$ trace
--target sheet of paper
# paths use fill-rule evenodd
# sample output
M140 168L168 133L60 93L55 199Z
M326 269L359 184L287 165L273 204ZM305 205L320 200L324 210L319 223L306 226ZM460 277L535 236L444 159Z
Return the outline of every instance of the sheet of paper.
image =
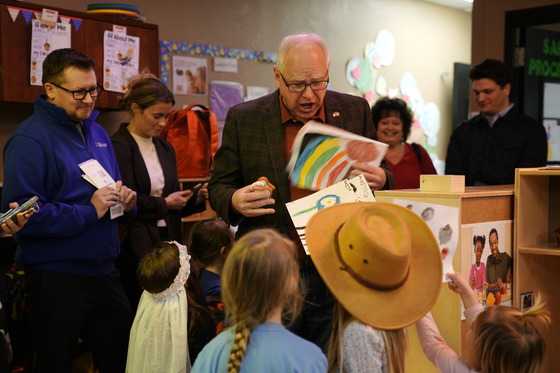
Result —
M79 164L80 169L84 172L85 176L87 176L86 180L90 181L91 183L99 189L108 186L115 188L115 182L112 178L98 161L94 159L89 160Z
M453 260L459 241L459 208L437 204L420 202L403 199L394 199L393 203L410 209L419 215L429 227L438 242L443 262L443 274L442 281L450 283L450 279L444 274L449 273L454 273L453 264Z
M286 168L289 173L292 185L305 189L320 190L337 183L343 180L353 163L358 162L379 166L388 149L388 145L368 138L357 135L339 128L314 121L309 121L298 133L294 141L290 159Z
M315 212L341 203L355 202L376 201L367 183L367 181L362 174L350 180L346 179L338 183L331 186L306 197L287 203L286 205L304 248L307 254L309 254L305 238L305 229L308 221Z
M99 189L108 186L114 189L116 188L116 184L112 177L108 173L98 161L94 159L89 160L79 164L80 169L84 172L83 178L94 186ZM124 213L124 207L121 202L116 205L111 207L110 208L110 215L111 219L113 219L123 215Z

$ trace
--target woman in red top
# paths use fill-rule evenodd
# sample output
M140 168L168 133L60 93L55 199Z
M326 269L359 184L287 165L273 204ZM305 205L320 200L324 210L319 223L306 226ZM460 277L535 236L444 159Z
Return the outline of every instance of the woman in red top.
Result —
M437 174L430 157L426 151L421 145L414 143L406 143L411 128L412 120L412 113L403 100L396 98L393 99L386 97L379 99L372 108L372 115L373 123L377 131L377 139L389 145L385 159L395 179L395 189L419 188L421 174Z

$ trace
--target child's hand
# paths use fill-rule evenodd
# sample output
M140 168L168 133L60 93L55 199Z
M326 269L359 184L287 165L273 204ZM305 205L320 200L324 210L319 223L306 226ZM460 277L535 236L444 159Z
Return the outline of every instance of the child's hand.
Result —
M460 294L462 300L465 308L468 308L478 303L476 295L471 288L468 282L461 273L457 272L453 273L447 273L446 276L452 280L448 285L451 290L459 294Z

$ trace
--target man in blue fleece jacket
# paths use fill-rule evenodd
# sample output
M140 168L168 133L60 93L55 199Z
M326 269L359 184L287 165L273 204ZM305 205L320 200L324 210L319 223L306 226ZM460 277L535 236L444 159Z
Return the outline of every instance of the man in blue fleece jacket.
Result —
M37 194L40 209L14 237L18 245L17 261L24 264L26 270L33 342L36 356L35 372L70 372L77 343L80 337L92 351L96 367L101 372L124 372L126 361L129 328L131 323L130 307L113 263L121 250L117 222L132 218L136 212L136 193L122 184L118 167L110 139L104 129L94 121L99 113L93 108L100 89L97 83L94 61L74 50L65 48L53 51L44 59L42 81L46 95L37 96L34 114L22 123L8 141L4 149L4 183L2 201L16 201L20 203ZM79 164L92 159L97 161L116 182L116 186L98 189L83 178ZM120 205L124 207L124 215L112 220L108 209Z

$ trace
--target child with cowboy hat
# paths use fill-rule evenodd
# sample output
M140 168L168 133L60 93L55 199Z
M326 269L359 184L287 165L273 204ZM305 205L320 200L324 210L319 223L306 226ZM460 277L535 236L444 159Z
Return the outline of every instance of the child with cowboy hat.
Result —
M437 299L441 285L442 271L442 261L438 244L430 229L419 216L407 208L393 204L377 202L359 202L335 205L317 212L308 222L306 230L306 240L312 259L325 282L337 300L328 352L329 372L404 372L404 360L406 349L406 337L404 328L416 322L429 311Z

